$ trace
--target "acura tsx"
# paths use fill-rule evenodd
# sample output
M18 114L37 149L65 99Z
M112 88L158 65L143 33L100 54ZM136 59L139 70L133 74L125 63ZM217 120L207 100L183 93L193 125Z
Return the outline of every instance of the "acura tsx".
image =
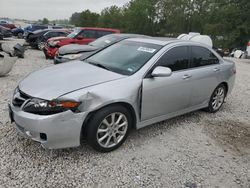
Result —
M95 54L84 61L77 61L49 67L30 74L20 82L14 92L13 97L9 105L10 118L15 124L17 129L22 135L39 142L46 148L53 149L79 146L83 137L95 149L102 152L110 152L123 144L132 128L139 129L148 125L200 109L205 109L209 112L216 113L222 106L226 96L232 91L235 79L236 70L234 62L223 59L211 48L199 43L174 39L165 40L160 39L134 38L124 40L109 47Z

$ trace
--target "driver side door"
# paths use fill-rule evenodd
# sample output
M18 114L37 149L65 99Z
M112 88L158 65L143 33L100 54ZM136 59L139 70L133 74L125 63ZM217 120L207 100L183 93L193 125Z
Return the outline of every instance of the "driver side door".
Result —
M83 44L84 45L89 43L95 40L96 38L96 31L94 30L86 30L88 29L84 30L80 33L78 35L75 40L75 43L79 44Z
M142 101L141 120L145 121L162 116L181 111L189 107L190 103L191 91L191 85L190 78L192 77L189 73L189 65L190 61L189 54L189 48L185 46L179 46L171 49L164 54L155 65L151 71L149 72L149 76L147 76L143 79L142 92ZM168 77L150 77L152 70L158 66L162 66L170 68L172 71L172 75Z

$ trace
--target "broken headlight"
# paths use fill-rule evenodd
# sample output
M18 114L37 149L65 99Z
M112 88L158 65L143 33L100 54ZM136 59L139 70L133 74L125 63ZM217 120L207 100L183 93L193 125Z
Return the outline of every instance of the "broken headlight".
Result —
M58 46L56 45L60 42L58 41L51 41L47 44L49 44L49 46L53 47Z
M70 59L70 60L74 60L79 58L83 55L81 54L66 54L68 55L64 55L63 58Z
M71 101L60 101L58 100L50 101L39 99L32 99L26 103L23 108L24 111L27 112L35 114L44 115L50 115L62 112L69 110L76 111L78 107L80 104L79 102Z

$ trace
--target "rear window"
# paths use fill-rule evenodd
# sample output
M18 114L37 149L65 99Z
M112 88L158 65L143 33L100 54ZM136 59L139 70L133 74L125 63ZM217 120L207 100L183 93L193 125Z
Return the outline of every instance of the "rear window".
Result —
M102 48L112 44L113 43L119 40L119 36L113 35L106 35L108 36L104 36L98 39L97 39L94 41L90 43L89 44L89 45L94 46L100 48Z
M112 34L115 32L109 31L95 31L97 32L97 36L98 38L106 35Z
M199 67L204 66L210 65L217 64L219 63L219 59L209 50L203 47L196 46L192 46L191 49L191 68Z

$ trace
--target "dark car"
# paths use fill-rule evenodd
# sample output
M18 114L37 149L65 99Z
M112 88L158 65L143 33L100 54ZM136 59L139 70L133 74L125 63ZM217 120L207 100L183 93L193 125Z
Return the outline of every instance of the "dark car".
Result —
M87 45L70 44L59 48L58 52L54 59L54 63L57 64L77 59L81 59L81 60L85 59L91 55L113 44L129 38L139 38L137 37L144 38L149 36L134 34L111 34L102 37L92 42Z
M23 28L19 27L20 28L15 28L11 30L11 31L13 35L18 37L19 38L23 38L24 30Z
M5 38L12 37L12 33L10 29L8 28L6 28L2 26L0 26L0 33L2 34L2 38Z
M43 50L44 47L46 42L47 42L47 40L53 37L65 37L71 33L71 31L70 30L58 29L52 29L54 30L50 30L47 32L42 36L41 36L37 45L38 45L38 49Z
M7 28L12 29L16 28L17 27L13 24L9 23L0 23L0 25Z
M25 39L28 44L29 42L29 45L38 49L40 49L42 50L46 41L50 38L53 37L63 36L67 36L70 32L68 30L56 29L55 30L49 29L46 29L42 30L38 30L30 33Z
M28 35L32 32L39 30L50 29L61 29L64 27L53 25L54 26L48 25L42 25L32 24L24 28L24 38L28 37Z

